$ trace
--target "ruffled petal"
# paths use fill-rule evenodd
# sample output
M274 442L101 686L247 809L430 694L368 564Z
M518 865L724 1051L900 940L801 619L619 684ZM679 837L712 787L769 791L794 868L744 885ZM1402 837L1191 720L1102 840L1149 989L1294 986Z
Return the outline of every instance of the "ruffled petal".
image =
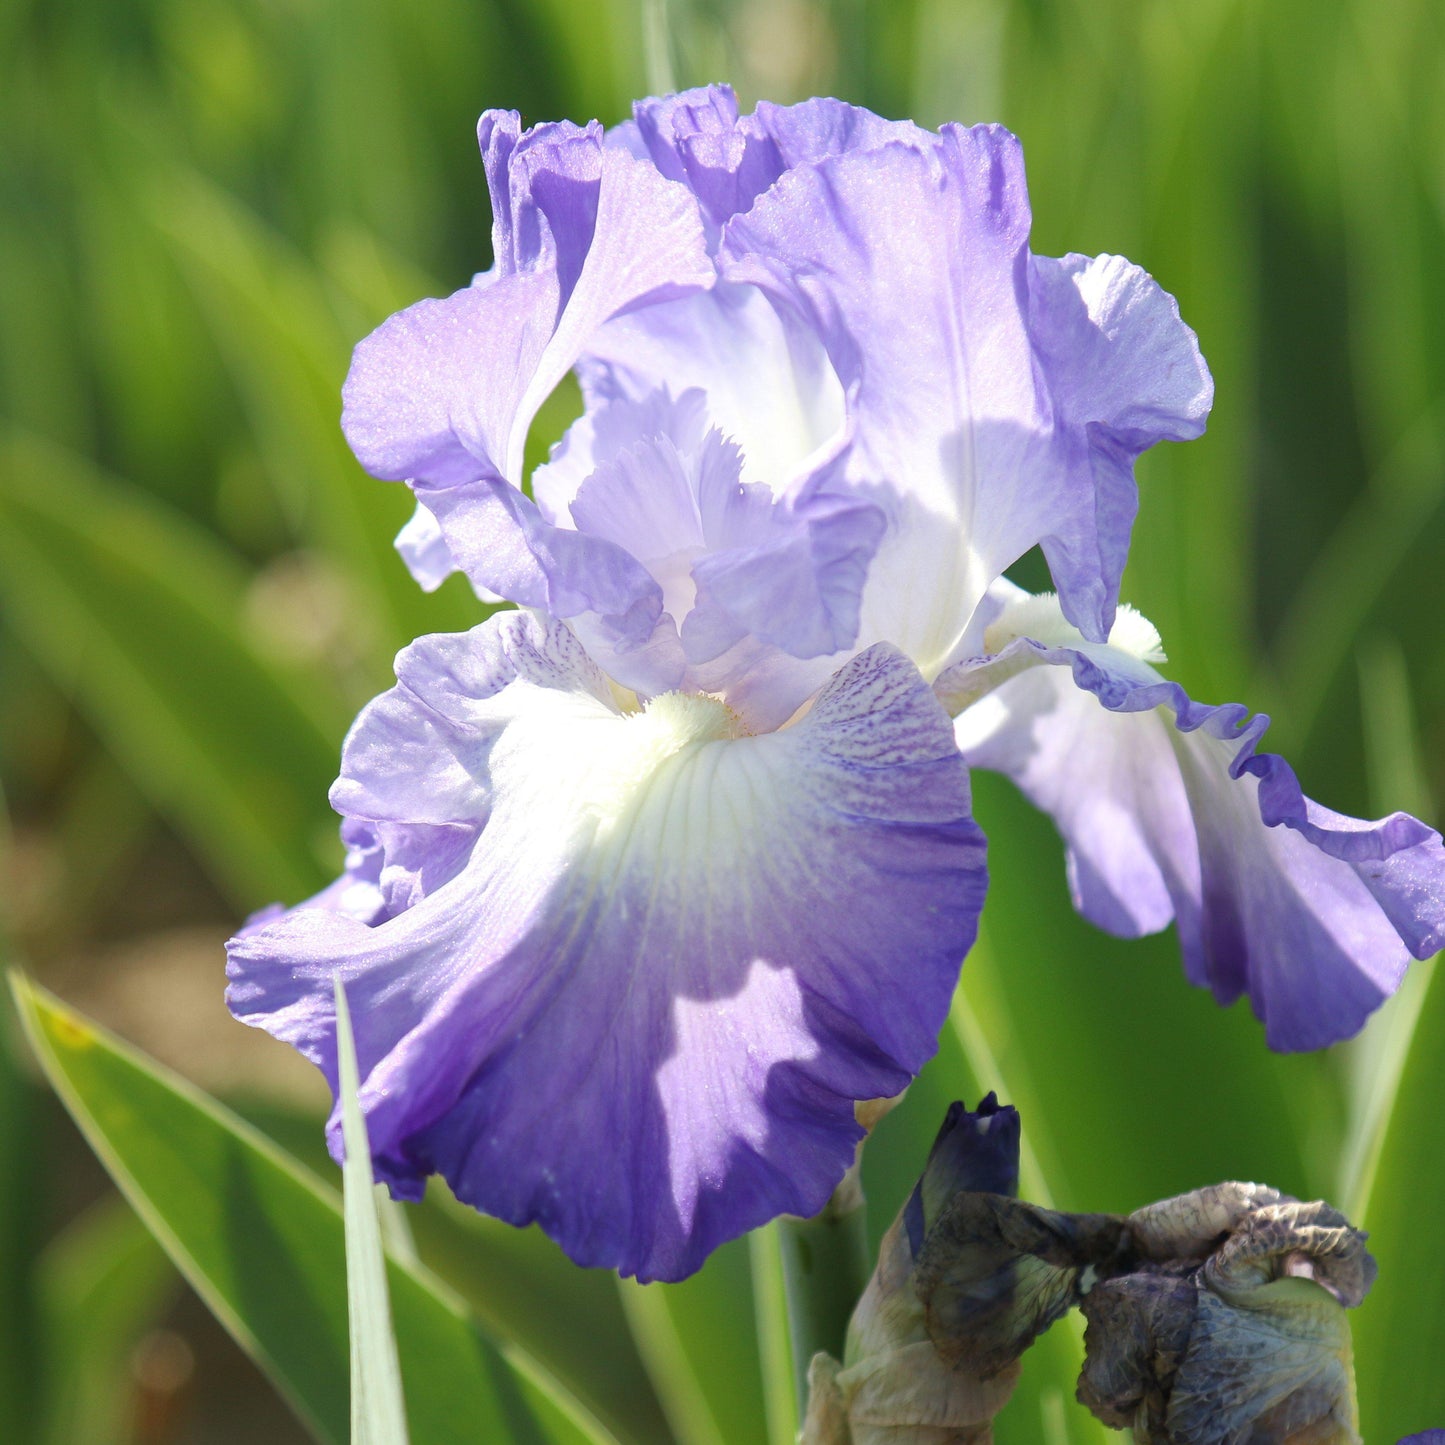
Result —
M682 639L692 661L709 661L723 650L719 643L734 626L737 635L727 645L745 635L800 659L831 656L851 646L858 637L861 599L870 563L887 526L882 511L871 503L826 496L770 506L761 524L731 547L710 552L693 565L699 602L682 629Z
M465 865L446 883L375 929L334 913L304 909L231 944L231 1007L242 1018L293 1042L336 1081L331 975L343 975L356 1021L364 1106L379 1175L413 1198L430 1172L442 1172L460 1198L519 1225L536 1219L576 1260L659 1279L685 1276L718 1244L782 1212L815 1213L844 1173L859 1135L852 1102L897 1092L933 1051L960 962L973 938L985 881L982 838L969 816L968 783L947 716L907 659L878 647L849 663L796 726L764 737L734 737L727 710L710 699L669 694L640 714L619 715L605 681L565 626L516 612L495 617L464 638L426 639L409 650L408 681L358 724L348 753L374 757L361 735L385 719L385 735L418 736L444 717L448 731L434 733L437 783L417 778L420 812L465 811L480 830ZM337 786L347 807L393 812L396 797L373 776ZM429 716L407 732L393 715L408 706Z
M926 134L910 122L890 122L865 109L830 98L815 98L787 107L761 101L752 115L741 117L731 86L716 85L637 102L633 109L640 136L657 167L665 176L684 182L697 195L710 219L719 227L733 215L747 211L785 170L849 151L874 148L891 140L922 138Z
M585 481L601 468L614 466L642 440L666 436L681 454L696 453L709 429L707 396L698 388L685 386L678 390L664 379L634 396L619 396L585 411L553 449L549 461L533 471L532 493L545 518L556 525L573 526L571 507ZM651 310L669 311L671 306Z
M928 672L942 664L991 579L1043 532L1058 504L1037 459L1049 418L1035 382L1018 278L1030 220L1018 142L1001 130L980 128L956 144L930 151L897 143L788 172L748 213L729 222L720 257L725 279L759 284L782 306L793 306L821 336L845 389L854 429L847 476L886 506L890 526L864 601L867 636L893 639ZM1037 473L1034 508L1024 507L1020 475L1027 466Z
M870 502L830 495L824 489L780 499L764 484L740 482L742 458L736 445L715 428L703 430L703 393L690 389L675 401L665 392L638 402L616 400L600 409L541 474L545 508L496 480L417 492L439 519L451 553L469 575L513 600L572 622L600 666L620 682L649 696L679 686L721 693L755 727L775 727L792 714L836 667L792 667L774 654L803 661L837 655L857 640L861 593L886 520ZM575 477L583 454L596 468L579 481Z
M897 141L792 168L725 228L718 261L725 282L756 284L820 335L847 394L853 437L847 455L846 481L887 508L891 531L875 562L864 606L863 637L894 639L930 673L949 662L986 587L1031 546L1042 542L1059 561L1064 609L1091 637L1104 637L1112 615L1120 551L1132 519L1132 491L1119 480L1150 435L1169 435L1193 425L1162 418L1184 387L1155 379L1160 368L1178 370L1194 342L1163 295L1138 273L1118 277L1107 265L1076 276L1073 262L1039 263L1027 253L1030 218L1020 146L1002 127L946 128L929 144ZM1104 356L1122 378L1122 396L1088 378Z
M1111 624L1139 497L1132 467L1140 454L1161 440L1184 441L1202 436L1213 398L1213 382L1192 330L1183 323L1176 301L1143 271L1119 256L1058 258L1030 257L1029 327L1046 374L1058 422L1067 433L1071 466L1094 480L1094 511L1079 508L1042 541L1059 596L1069 599L1071 616L1084 632L1105 637Z
M515 116L489 112L480 128L495 213L496 273L444 300L426 300L392 317L358 346L344 390L343 428L361 463L376 476L444 486L488 476L519 482L526 431L538 408L604 321L632 307L672 299L711 285L714 278L695 201L684 188L664 179L654 167L605 142L600 127L549 126L521 135Z
M1246 992L1273 1049L1316 1049L1351 1035L1397 986L1411 957L1424 959L1445 945L1445 849L1437 832L1404 813L1370 823L1336 814L1306 798L1284 759L1256 750L1269 721L1237 704L1201 706L1149 666L1149 635L1135 614L1121 611L1113 645L1088 644L1063 622L1052 599L1038 598L1004 613L989 634L997 655L957 665L938 679L935 690L957 718L958 741L970 764L1004 772L1055 821L1067 844L1070 885L1076 907L1100 927L1129 937L1177 922L1187 973L1226 1004ZM1016 635L1029 626L1049 634L1044 641Z
M505 474L510 453L519 449L540 395L524 414L523 403L552 341L561 292L553 271L502 276L485 287L465 287L444 300L426 299L391 317L357 345L343 390L343 431L359 462L371 475L388 480L422 479L440 485Z

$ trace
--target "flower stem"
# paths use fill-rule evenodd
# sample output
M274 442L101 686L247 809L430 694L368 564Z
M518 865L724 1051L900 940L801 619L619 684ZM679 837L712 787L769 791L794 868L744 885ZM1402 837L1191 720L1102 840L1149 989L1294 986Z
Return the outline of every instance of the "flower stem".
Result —
M866 1208L856 1161L822 1211L811 1219L784 1217L777 1224L800 1420L806 1411L808 1365L816 1352L825 1351L841 1362L850 1316L868 1280L872 1265L867 1236Z

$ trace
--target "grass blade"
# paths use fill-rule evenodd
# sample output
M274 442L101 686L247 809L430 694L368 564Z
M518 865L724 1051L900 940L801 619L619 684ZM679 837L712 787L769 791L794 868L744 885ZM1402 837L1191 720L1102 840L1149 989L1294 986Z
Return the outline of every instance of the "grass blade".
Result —
M343 984L338 974L334 980L339 1068L345 1150L343 1186L350 1355L352 1445L407 1445L405 1406L386 1278L386 1269L366 1125L358 1101L359 1080L351 1021Z

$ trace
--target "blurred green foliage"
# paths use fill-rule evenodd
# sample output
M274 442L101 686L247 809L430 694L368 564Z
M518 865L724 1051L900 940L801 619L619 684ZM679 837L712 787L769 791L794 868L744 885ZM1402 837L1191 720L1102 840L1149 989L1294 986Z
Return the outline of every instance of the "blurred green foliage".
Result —
M200 918L214 924L321 884L340 860L325 793L353 709L389 681L391 654L415 634L470 625L479 609L458 578L425 597L389 548L408 498L361 475L339 437L337 395L351 345L393 308L458 286L489 262L487 203L470 127L484 106L616 121L651 81L733 79L746 101L827 92L928 123L1001 119L1024 138L1041 253L1122 251L1175 292L1215 371L1219 398L1206 439L1149 455L1126 595L1161 627L1175 675L1203 700L1243 699L1277 717L1269 743L1292 758L1308 791L1336 809L1371 814L1406 805L1433 819L1445 779L1445 12L1435 0L434 0L3 0L0 111L0 762L16 831L4 887L12 937L41 968L80 978L100 942ZM979 780L977 809L992 841L993 894L941 1054L869 1147L875 1235L904 1196L948 1098L995 1087L1023 1108L1033 1190L1068 1208L1121 1209L1223 1176L1250 1176L1361 1211L1385 1269L1356 1324L1366 1440L1445 1424L1445 1383L1411 1362L1439 1355L1445 1215L1445 993L1420 976L1353 1044L1320 1058L1272 1059L1253 1020L1186 988L1172 937L1119 944L1073 918L1051 828L992 780ZM623 1288L563 1266L545 1243L435 1205L418 1214L418 1242L501 1338L515 1338L631 1440L788 1440L791 1420L768 1237L729 1250L677 1290ZM78 1216L51 1112L10 1049L0 1070L0 1439L63 1438L64 1411L84 1407L96 1442L127 1439L127 1414L103 1397L125 1387L127 1346L163 1309L156 1256L107 1216ZM1077 1338L1050 1335L999 1431L1000 1443L1100 1439L1070 1402ZM565 398L535 429L536 458L565 422Z

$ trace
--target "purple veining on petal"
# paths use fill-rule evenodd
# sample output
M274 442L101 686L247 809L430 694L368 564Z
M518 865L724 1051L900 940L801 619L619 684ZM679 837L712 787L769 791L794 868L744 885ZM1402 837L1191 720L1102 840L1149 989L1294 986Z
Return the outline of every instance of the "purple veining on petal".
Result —
M858 1137L853 1101L896 1092L933 1052L961 959L973 939L985 881L982 838L969 816L968 778L946 715L911 663L878 646L848 663L797 726L763 737L731 737L725 708L704 698L662 699L641 715L618 715L606 682L564 625L511 612L461 637L425 638L402 655L399 684L357 721L334 798L353 818L394 820L415 788L415 822L470 827L474 840L457 872L379 926L309 907L231 942L229 1003L238 1016L296 1044L336 1083L331 976L341 973L356 1017L361 1091L378 1172L403 1197L417 1197L427 1173L442 1172L461 1199L518 1224L537 1220L575 1259L657 1279L685 1276L718 1244L782 1212L815 1213L844 1172Z
M1402 813L1370 823L1336 814L1306 798L1285 760L1257 749L1269 720L1237 704L1205 706L1117 647L1082 642L1058 647L1019 637L993 656L958 664L938 679L935 688L951 711L959 709L958 739L969 764L1005 772L1055 821L1067 844L1070 884L1076 907L1099 926L1126 936L1155 931L1175 919L1190 980L1209 987L1223 1004L1247 992L1273 1049L1312 1050L1352 1035L1397 986L1411 957L1424 959L1445 945L1445 847L1434 829Z

